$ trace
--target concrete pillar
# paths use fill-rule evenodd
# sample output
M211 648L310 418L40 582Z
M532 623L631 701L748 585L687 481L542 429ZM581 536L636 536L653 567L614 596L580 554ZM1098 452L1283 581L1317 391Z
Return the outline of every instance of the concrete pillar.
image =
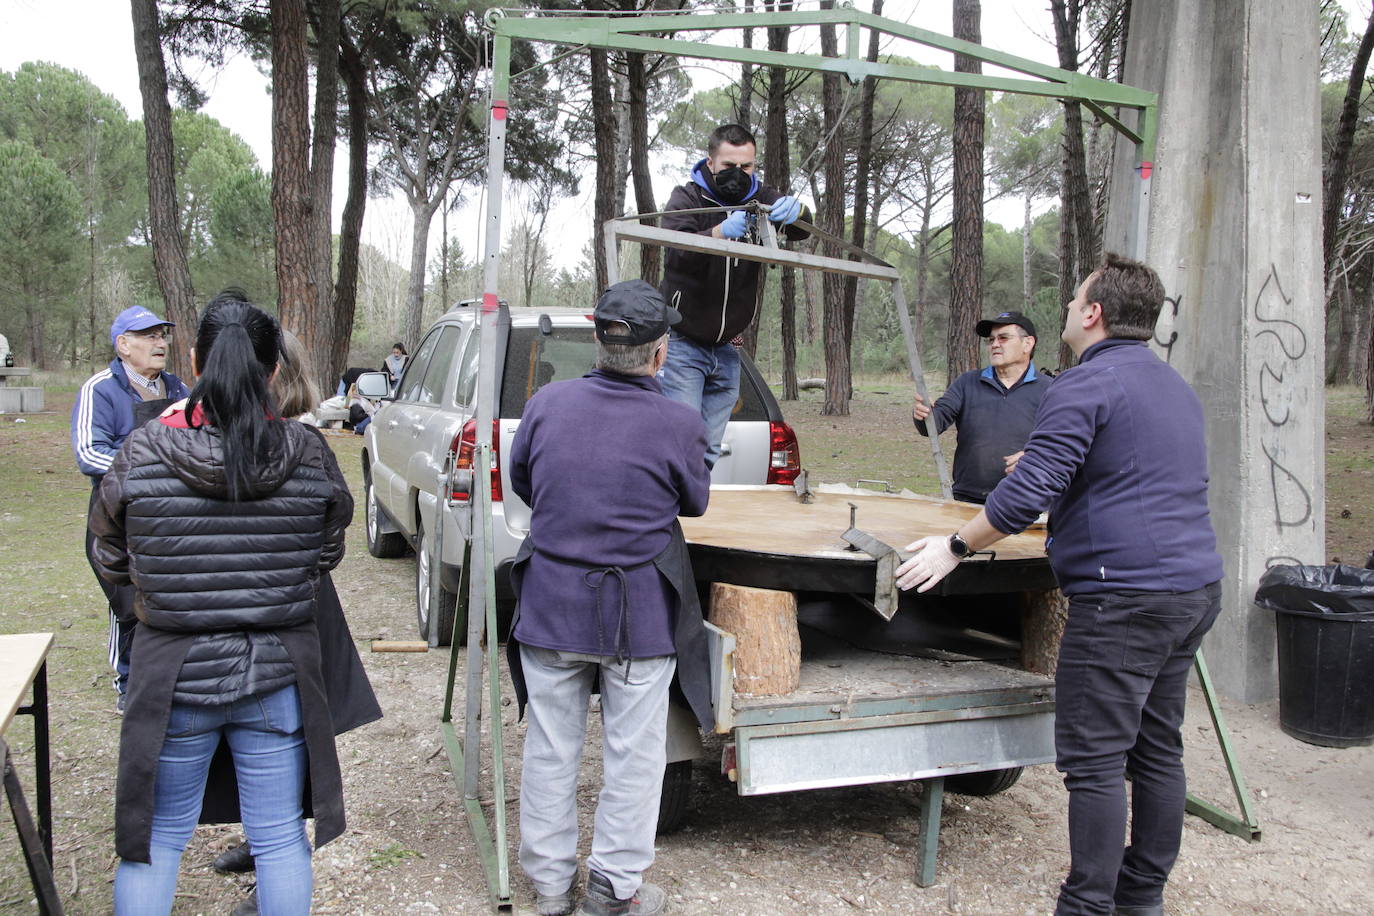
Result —
M1133 4L1125 82L1161 93L1160 132L1150 191L1146 260L1160 273L1171 298L1157 330L1155 348L1191 382L1207 409L1211 511L1226 569L1223 615L1203 646L1213 678L1224 694L1246 702L1266 700L1277 692L1273 614L1254 609L1251 602L1259 577L1273 563L1324 564L1324 333L1320 236L1321 160L1316 7L1310 0L1158 0ZM1131 205L1141 183L1132 172L1134 146L1120 143L1105 240L1109 250L1138 251Z

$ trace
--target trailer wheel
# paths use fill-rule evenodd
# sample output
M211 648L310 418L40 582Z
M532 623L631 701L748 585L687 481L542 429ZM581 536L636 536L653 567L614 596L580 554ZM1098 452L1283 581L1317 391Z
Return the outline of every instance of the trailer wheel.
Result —
M1024 768L1017 767L1005 769L955 775L945 779L945 790L954 793L973 796L986 797L998 794L1010 788L1017 783L1022 774Z
M666 764L662 788L657 826L657 834L662 835L674 832L684 825L691 793L692 781L692 759L672 762Z

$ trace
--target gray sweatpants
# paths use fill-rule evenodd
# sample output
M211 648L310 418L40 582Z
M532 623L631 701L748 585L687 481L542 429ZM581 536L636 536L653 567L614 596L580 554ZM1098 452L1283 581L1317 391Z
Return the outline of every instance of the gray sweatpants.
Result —
M521 841L518 861L539 893L554 894L565 892L576 875L577 820L576 787L594 675L600 669L601 710L603 729L603 785L598 799L589 867L608 877L619 899L629 898L639 889L644 871L653 863L656 828L666 756L666 725L669 687L676 667L676 656L633 659L627 684L625 662L522 645L520 649L528 697L520 802Z

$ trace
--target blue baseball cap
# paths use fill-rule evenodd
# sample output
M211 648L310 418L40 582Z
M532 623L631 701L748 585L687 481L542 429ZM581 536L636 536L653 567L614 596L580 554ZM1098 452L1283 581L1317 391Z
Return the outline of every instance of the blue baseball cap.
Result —
M112 347L116 345L117 337L128 332L144 330L160 326L175 327L174 323L159 317L147 308L140 306L133 306L122 311L115 319L111 326L110 335Z

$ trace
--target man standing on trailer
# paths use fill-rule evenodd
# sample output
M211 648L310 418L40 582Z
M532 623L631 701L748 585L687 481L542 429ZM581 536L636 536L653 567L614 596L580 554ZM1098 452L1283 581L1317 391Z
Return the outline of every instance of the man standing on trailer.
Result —
M510 451L510 485L531 508L529 534L516 557L511 579L519 599L508 650L514 688L529 717L520 792L520 863L536 889L539 916L572 913L576 882L578 834L576 784L593 684L600 681L604 783L597 805L585 896L578 911L586 916L648 916L662 912L666 894L641 878L652 862L665 763L669 689L674 679L704 729L713 729L707 638L678 516L700 516L706 510L710 484L704 426L696 411L663 397L656 376L665 359L669 327L681 318L651 284L631 279L605 291L595 308L596 368L584 378L546 384L528 402Z
M1026 527L1047 508L1051 511L1047 553L1070 606L1056 673L1056 762L1069 792L1070 873L1061 886L1056 913L1163 916L1163 889L1179 852L1186 795L1181 733L1189 671L1198 646L1219 613L1221 566L1208 509L1204 417L1200 400L1178 373L1147 348L1165 293L1157 274L1145 264L1111 254L1082 284L1068 307L1063 339L1081 359L1047 390L1018 468L992 491L983 510L954 534L926 537L907 546L915 554L897 569L898 586L926 591L950 573L964 557ZM1132 777L1130 843L1123 849L1127 817L1125 775Z
M760 290L760 262L671 248L666 249L662 291L669 304L682 314L682 322L673 328L667 360L659 377L665 395L699 410L708 430L707 465L712 468L721 455L721 441L739 392L739 356L732 341L756 320ZM738 123L716 127L708 139L708 155L693 167L690 181L673 190L665 210L682 211L741 205L754 201L769 205L768 219L784 228L785 237L792 240L808 237L809 232L792 224L800 218L809 223L811 215L796 197L783 195L757 178L756 138ZM752 213L742 210L668 213L662 217L661 227L719 239L749 241L758 239Z
M959 436L953 464L953 498L981 505L1002 477L1014 470L1034 424L1037 410L1051 379L1038 372L1032 359L1038 336L1031 320L1020 312L1007 311L976 324L976 332L989 346L989 366L962 373L932 407L917 393L911 413L917 430L923 436L930 436L928 419L933 413L936 436L951 426L958 426Z

